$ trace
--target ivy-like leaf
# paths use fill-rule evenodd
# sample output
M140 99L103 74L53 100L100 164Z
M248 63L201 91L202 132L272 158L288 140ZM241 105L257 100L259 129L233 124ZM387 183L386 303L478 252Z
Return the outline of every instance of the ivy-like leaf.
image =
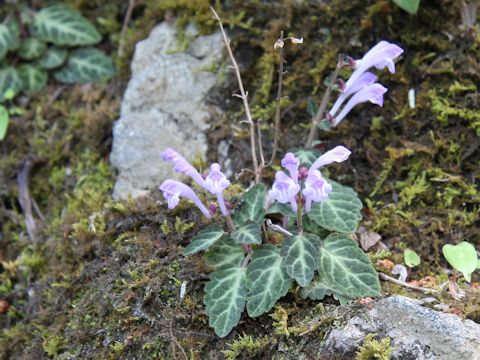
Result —
M323 300L325 296L329 296L333 295L335 299L337 299L343 305L354 299L340 292L332 290L329 284L323 279L319 276L316 276L312 282L306 287L301 289L300 296L304 299L309 298L309 299L318 301Z
M191 255L203 250L207 249L223 236L224 232L222 228L217 225L211 225L201 231L196 235L192 239L190 244L186 247L184 251L184 255Z
M32 35L43 41L63 46L79 46L92 45L98 43L101 39L101 35L91 23L79 13L73 9L63 4L58 4L44 8L34 16L30 27L30 31Z
M54 47L49 47L42 58L38 60L37 65L41 68L49 70L60 67L65 62L67 55L67 50L62 48Z
M331 232L321 227L307 216L303 216L303 228L305 232L312 233L320 237L321 238L326 238Z
M0 60L2 60L10 49L12 45L14 39L14 35L8 26L4 24L0 24Z
M4 106L0 105L0 141L4 139L6 134L9 122L9 115L8 111Z
M290 204L282 204L276 201L268 208L266 214L274 214L278 213L283 215L286 216L295 218L296 214L292 209Z
M302 164L308 167L310 167L317 159L320 155L320 153L318 150L312 149L307 150L302 148L303 149L297 149L293 151L295 155L299 160L300 164Z
M248 220L241 226L235 231L231 234L232 239L239 244L259 244L262 242L260 226L259 224L253 221Z
M11 67L5 67L0 70L0 101L1 103L4 99L5 94L8 90L11 94L12 98L16 96L23 88L23 84L16 68L9 66Z
M256 317L268 312L281 297L285 296L290 288L292 281L282 267L282 260L279 249L272 245L268 244L254 252L252 259L247 269L247 311L250 317Z
M206 264L211 266L218 270L228 268L234 266L241 266L245 257L245 253L243 249L240 245L236 243L229 237L224 237L217 241L209 250L204 257Z
M303 287L307 286L313 278L314 272L318 267L318 257L320 242L320 238L313 234L304 233L304 234L286 238L283 242L281 250L281 256L283 257L282 266L290 277L296 280L299 285Z
M23 84L23 88L26 92L33 93L37 92L44 88L47 82L48 78L48 74L44 70L29 64L21 64L18 69L18 73L21 79Z
M22 59L27 60L33 60L39 58L45 51L47 47L45 43L35 38L29 38L21 42L21 45L19 49L18 54Z
M233 218L234 222L238 225L243 225L247 220L254 221L258 223L263 222L264 217L265 191L266 193L265 185L261 184L257 184L248 190L243 197L243 203L241 206L240 210L235 213Z
M238 323L245 306L246 298L246 268L240 266L229 268L211 273L210 280L205 286L205 290L204 302L206 306L206 313L209 318L209 324L214 330L217 336L221 337L225 337Z
M357 229L359 221L362 219L361 210L363 206L356 192L352 189L338 184L332 181L328 181L332 183L332 191L329 195L327 200L313 204L311 210L308 214L309 218L314 221L320 226L328 230L343 233L352 233Z
M113 76L115 70L111 59L102 52L94 48L81 48L72 51L68 57L67 62L64 66L54 73L55 79L60 82L69 84L76 83L82 83L97 82L107 80Z
M355 241L342 234L330 234L322 243L320 249L319 266L318 271L321 277L334 294L350 298L370 296L379 296L381 290L378 276L368 256L360 249Z

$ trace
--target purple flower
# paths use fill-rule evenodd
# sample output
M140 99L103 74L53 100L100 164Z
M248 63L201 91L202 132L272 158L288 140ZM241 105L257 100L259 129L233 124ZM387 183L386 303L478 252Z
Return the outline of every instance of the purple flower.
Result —
M212 193L216 195L218 200L221 211L224 216L228 216L228 213L223 196L223 191L230 185L230 181L226 179L226 177L221 171L221 166L217 163L213 163L210 167L210 171L209 175L205 179L203 187Z
M334 162L338 163L347 160L352 151L343 146L336 146L336 147L328 151L320 156L311 166L309 170L309 173L313 171L321 168Z
M298 173L299 161L292 152L287 152L281 162L282 167L286 168L289 172L290 173L290 177L297 183L298 183Z
M170 162L174 165L174 169L176 172L184 174L189 176L199 184L200 186L205 187L204 185L205 181L195 168L184 158L178 153L170 148L168 148L162 152L162 159Z
M356 65L356 68L346 83L346 89L352 86L361 76L364 73L370 68L375 67L382 70L384 67L388 67L390 73L395 73L395 65L394 60L405 51L397 45L384 41L380 41L366 53L362 59L355 61Z
M275 177L275 181L273 184L271 189L268 194L268 199L267 203L275 200L283 204L290 203L293 210L296 212L297 210L296 196L300 189L299 184L294 181L291 177L287 175L282 171L277 171Z
M366 53L362 59L354 61L356 68L345 84L344 92L339 96L328 114L329 118L334 118L332 125L337 126L354 106L362 102L369 101L381 106L383 105L383 99L382 95L388 90L379 84L375 84L376 76L368 71L372 66L382 70L386 66L392 74L395 72L395 65L394 60L403 53L403 49L396 45L385 41L381 41ZM353 96L339 115L338 112L349 96ZM362 93L368 89L370 90L365 93L354 99L355 95ZM375 95L370 93L376 89ZM374 84L376 86L371 88Z
M207 218L211 218L209 211L204 205L192 189L188 186L178 181L168 179L163 182L159 188L163 193L164 198L167 200L169 209L173 209L177 206L179 202L180 196L184 197L194 202L195 204L202 212Z
M318 170L310 170L307 178L305 181L305 187L302 192L304 196L305 202L305 212L309 212L311 209L312 202L319 202L327 200L329 194L332 190L332 186L328 183L326 181Z
M389 90L379 83L375 83L365 87L352 96L347 103L340 113L334 118L332 126L336 127L354 107L358 104L369 101L374 104L379 106L383 106L383 94Z

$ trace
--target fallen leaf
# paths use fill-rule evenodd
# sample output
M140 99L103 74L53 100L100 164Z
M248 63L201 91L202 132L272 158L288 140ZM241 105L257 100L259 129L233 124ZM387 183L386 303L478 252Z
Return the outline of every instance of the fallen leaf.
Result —
M381 239L381 235L375 232L367 231L366 227L360 227L358 231L358 232L360 236L359 240L361 248L365 251L367 251L372 247L376 245Z

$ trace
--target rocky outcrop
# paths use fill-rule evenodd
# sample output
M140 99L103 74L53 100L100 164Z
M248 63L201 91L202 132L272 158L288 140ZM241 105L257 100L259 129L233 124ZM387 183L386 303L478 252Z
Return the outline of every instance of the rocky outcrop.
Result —
M170 147L177 149L188 159L204 155L207 149L205 134L212 109L205 102L206 95L217 82L217 73L222 56L223 45L220 33L200 37L193 26L187 27L184 34L189 44L185 50L179 51L178 33L174 26L164 22L155 28L147 39L137 44L131 67L131 77L121 105L121 118L114 124L111 163L119 171L114 190L114 198L136 197L145 194L147 189L160 184L162 180L173 175L170 166L161 161L160 154L165 148Z

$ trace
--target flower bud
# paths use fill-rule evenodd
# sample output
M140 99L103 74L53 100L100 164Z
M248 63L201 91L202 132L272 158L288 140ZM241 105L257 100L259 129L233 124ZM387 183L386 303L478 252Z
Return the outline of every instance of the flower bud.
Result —
M298 174L298 180L300 181L306 179L308 175L308 168L304 166L303 166L299 169Z
M213 215L216 213L217 209L217 207L215 203L211 203L208 208L209 212Z

